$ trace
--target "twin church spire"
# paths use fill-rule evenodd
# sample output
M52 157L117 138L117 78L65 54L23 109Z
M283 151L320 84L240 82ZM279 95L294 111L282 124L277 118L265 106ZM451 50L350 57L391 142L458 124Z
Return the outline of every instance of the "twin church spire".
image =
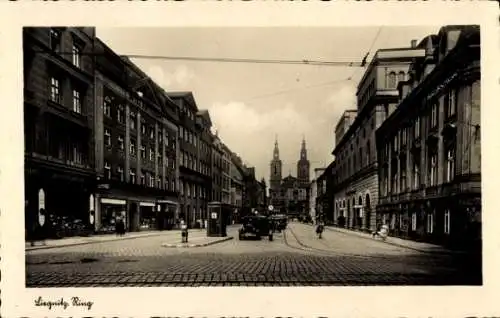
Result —
M282 162L279 156L279 149L278 138L276 134L273 155L273 159L271 162L271 166L270 183L271 187L277 187L281 184L282 176ZM303 135L301 146L299 159L297 163L297 179L302 182L307 183L309 182L309 162L307 158L307 150L305 136Z

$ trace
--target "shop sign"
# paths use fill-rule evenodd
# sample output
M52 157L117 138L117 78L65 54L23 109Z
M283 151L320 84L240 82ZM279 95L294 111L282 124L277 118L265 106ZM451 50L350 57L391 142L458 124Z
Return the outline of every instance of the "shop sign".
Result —
M94 197L91 193L89 200L89 209L90 211L89 216L89 220L90 224L94 224L95 216L94 217L95 206L95 202Z
M39 208L38 211L38 218L40 226L43 226L45 223L45 217L46 219L45 212L45 193L43 189L40 189L38 195Z

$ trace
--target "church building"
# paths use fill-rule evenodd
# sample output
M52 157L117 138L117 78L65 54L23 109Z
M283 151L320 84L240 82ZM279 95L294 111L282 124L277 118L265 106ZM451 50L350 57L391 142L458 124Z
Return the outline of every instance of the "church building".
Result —
M270 203L273 207L273 213L278 213L285 214L292 217L297 217L300 215L308 215L308 210L310 180L310 163L307 157L306 141L303 138L301 147L299 159L297 163L297 177L292 177L291 171L287 177L282 178L282 162L279 156L279 149L278 142L276 139L273 154L273 158L270 164Z

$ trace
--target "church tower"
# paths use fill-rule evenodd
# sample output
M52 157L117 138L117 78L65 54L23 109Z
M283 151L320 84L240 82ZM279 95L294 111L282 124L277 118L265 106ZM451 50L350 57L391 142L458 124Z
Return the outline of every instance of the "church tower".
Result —
M270 165L270 190L274 191L279 192L282 178L282 162L279 157L279 150L277 138L276 137L275 144L273 154L273 158Z
M308 159L307 158L307 154L306 143L305 138L303 138L300 153L300 158L298 162L297 163L297 178L299 182L304 184L309 183L310 179L309 172L310 174L310 164Z

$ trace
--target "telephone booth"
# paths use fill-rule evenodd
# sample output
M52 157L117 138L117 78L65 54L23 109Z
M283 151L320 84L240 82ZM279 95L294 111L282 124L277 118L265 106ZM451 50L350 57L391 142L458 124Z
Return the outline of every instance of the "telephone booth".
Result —
M207 236L212 237L227 237L227 222L230 211L231 213L231 208L226 204L219 202L210 202L208 205L208 217Z

